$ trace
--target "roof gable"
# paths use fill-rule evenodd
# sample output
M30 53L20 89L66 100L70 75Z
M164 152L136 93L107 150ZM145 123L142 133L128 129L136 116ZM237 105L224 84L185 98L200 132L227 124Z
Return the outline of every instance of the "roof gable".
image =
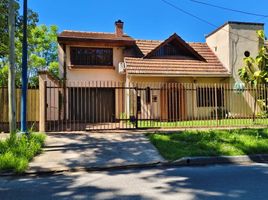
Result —
M153 58L165 56L175 56L191 57L191 58L203 61L205 61L205 59L199 54L188 44L180 37L175 33L174 34L150 51L143 57L146 58Z

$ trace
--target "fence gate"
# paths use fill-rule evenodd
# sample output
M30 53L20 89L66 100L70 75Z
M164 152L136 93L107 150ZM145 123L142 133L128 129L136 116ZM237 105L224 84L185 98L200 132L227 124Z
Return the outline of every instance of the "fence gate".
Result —
M132 129L136 128L136 103L137 89L134 87L127 87L124 83L114 82L67 82L67 86L65 88L50 81L45 83L45 98L46 112L45 116L46 126L46 131L73 131L96 130L123 129Z

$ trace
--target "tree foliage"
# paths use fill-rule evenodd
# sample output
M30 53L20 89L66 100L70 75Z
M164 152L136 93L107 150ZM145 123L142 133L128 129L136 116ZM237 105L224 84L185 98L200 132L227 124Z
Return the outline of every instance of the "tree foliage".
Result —
M29 9L28 12L28 71L29 85L38 85L38 77L37 72L40 70L46 70L50 71L53 75L58 76L57 48L57 34L58 28L55 26L37 25L38 21L39 21L37 13ZM0 0L0 63L0 85L7 85L8 75L8 12L8 0ZM19 4L18 0L16 0L16 31L15 35L16 57L16 86L21 84L20 78L21 74L22 42L23 35L22 34L23 25L22 22L22 17L19 12Z
M28 37L28 70L29 84L34 85L38 85L38 71L43 70L48 70L52 72L56 76L58 76L58 64L57 60L58 56L57 51L57 33L58 29L56 26L52 26L48 27L44 25L40 25L32 28L29 32ZM18 43L17 50L17 55L21 56L22 48L21 43ZM21 66L20 60L18 62Z
M255 120L256 111L257 103L261 109L260 116L267 117L267 115L268 101L266 91L266 87L262 87L268 83L268 52L265 46L264 45L265 39L265 35L263 30L258 30L257 33L261 45L259 49L258 55L255 58L251 57L245 57L244 60L244 66L238 71L240 76L241 80L250 85L256 88L258 90L254 90L254 104L253 119Z
M246 83L255 86L259 84L263 84L268 83L268 53L266 48L264 45L265 36L264 31L261 30L257 31L257 32L261 45L258 54L255 58L251 57L245 57L244 60L244 65L238 72L241 79L242 80Z

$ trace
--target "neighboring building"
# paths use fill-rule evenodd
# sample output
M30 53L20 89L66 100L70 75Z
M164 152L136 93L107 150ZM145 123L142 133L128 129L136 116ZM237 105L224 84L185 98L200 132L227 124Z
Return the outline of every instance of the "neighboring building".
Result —
M243 60L245 52L249 52L250 56L254 57L257 56L259 48L261 44L259 39L256 33L257 30L264 30L264 24L260 23L235 22L234 22L228 22L223 25L208 35L206 37L206 42L208 45L231 74L235 82L240 80L238 74L238 70L244 65Z
M193 83L202 84L216 83L214 84L227 83L233 83L239 80L237 73L239 68L243 65L244 52L248 51L252 56L256 56L260 45L256 32L258 30L264 30L264 24L258 23L232 22L228 22L211 33L206 36L206 43L201 43L185 42L182 38L175 33L164 41L150 40L140 40L134 39L124 33L123 28L124 23L120 20L115 23L115 33L68 31L64 31L58 35L59 49L60 73L62 78L67 81L67 84L70 89L67 96L67 104L69 115L75 115L76 118L83 120L85 116L94 116L96 111L87 111L80 117L80 112L85 109L87 103L77 103L82 100L72 100L72 104L78 105L78 109L70 107L71 96L79 96L78 92L75 85L71 86L77 81L80 81L80 87L84 87L88 84L99 84L96 82L104 82L100 86L94 85L99 88L98 97L91 110L95 107L104 106L104 110L108 113L108 120L104 115L103 119L89 119L89 121L98 121L100 122L111 121L111 115L116 119L121 117L122 113L127 116L135 114L135 105L132 105L131 99L135 91L130 89L125 91L117 90L110 86L116 82L121 86L128 87L133 87L140 84L144 88L153 89L159 83L164 88L165 84L172 83L178 84L183 83L189 84ZM153 116L154 119L174 119L174 115L169 114L169 106L176 104L175 120L192 119L197 115L205 118L208 112L204 110L214 103L209 101L207 106L202 106L202 102L198 102L198 95L203 88L198 88L194 94L188 94L186 90L179 90L174 92L171 87L170 91L163 90L165 94L160 90L153 92L145 91L142 101L142 107L141 118L147 118ZM93 102L97 95L92 91L83 90L82 98L88 97L89 101ZM227 105L224 95L217 89L208 89L212 95L217 95ZM186 105L189 101L193 102L190 107ZM229 105L229 109L236 110L235 105L232 109ZM245 102L245 108L248 107ZM213 105L210 110L213 111Z

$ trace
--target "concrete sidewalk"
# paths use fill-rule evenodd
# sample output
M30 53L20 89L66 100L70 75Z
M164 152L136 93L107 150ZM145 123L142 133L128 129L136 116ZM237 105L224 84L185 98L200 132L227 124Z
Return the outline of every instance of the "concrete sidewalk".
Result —
M29 167L28 173L67 171L86 169L91 169L119 167L141 165L151 165L164 162L164 159L160 156L155 148L143 134L139 133L126 133L122 134L114 133L94 133L83 133L49 133L46 141L46 145L42 154L34 158Z

